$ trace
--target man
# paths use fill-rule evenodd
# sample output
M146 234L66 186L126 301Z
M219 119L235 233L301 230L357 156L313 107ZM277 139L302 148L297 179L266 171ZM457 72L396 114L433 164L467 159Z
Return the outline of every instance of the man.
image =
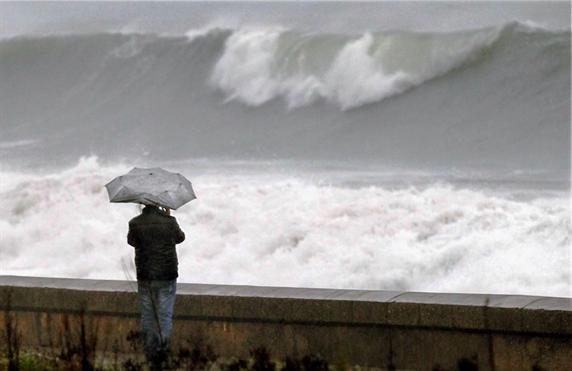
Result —
M184 241L185 235L179 226L175 218L171 216L168 209L162 210L155 206L148 205L143 208L142 213L129 222L128 244L135 247L135 257L141 313L141 332L144 338L146 356L154 364L160 363L165 360L168 353L172 326L172 318L176 292L176 280L178 276L178 263L175 245Z

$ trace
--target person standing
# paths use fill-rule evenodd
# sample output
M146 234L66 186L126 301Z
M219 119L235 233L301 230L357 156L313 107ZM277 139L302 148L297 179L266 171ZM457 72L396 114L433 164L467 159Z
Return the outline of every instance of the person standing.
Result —
M140 330L144 340L146 358L154 365L160 365L166 359L169 352L173 312L176 294L176 282L178 275L178 260L175 246L185 240L185 234L179 226L175 218L171 216L169 209L161 209L155 206L147 205L143 209L140 215L130 220L127 240L129 245L135 247L135 259L141 315Z

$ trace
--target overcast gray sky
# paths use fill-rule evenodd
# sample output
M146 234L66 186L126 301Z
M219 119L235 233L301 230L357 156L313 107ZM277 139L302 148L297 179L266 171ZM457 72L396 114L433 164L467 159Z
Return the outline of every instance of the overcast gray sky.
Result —
M118 2L114 1L100 2L81 1L77 2L10 2L0 1L0 33L4 35L25 34L33 32L62 32L127 31L181 33L189 29L204 27L214 23L220 26L234 27L246 24L276 24L303 30L358 33L368 30L402 29L424 31L443 31L490 26L517 20L550 28L570 28L570 3L550 1L532 2L459 1L449 2L424 1L420 2L393 1L361 2L312 2L304 1L282 2L243 2L237 1L215 2L172 2L168 1L150 2Z

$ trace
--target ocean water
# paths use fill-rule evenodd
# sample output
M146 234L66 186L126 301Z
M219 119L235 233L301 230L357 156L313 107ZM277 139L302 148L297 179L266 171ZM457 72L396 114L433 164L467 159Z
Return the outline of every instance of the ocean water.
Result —
M133 167L160 166L181 172L193 181L198 198L174 213L188 237L179 247L180 281L187 282L457 292L509 293L571 296L570 207L570 9L567 3L441 3L300 4L182 3L177 4L3 3L0 8L13 14L0 37L0 274L123 279L134 279L133 252L126 242L127 221L139 212L137 205L109 204L103 184Z

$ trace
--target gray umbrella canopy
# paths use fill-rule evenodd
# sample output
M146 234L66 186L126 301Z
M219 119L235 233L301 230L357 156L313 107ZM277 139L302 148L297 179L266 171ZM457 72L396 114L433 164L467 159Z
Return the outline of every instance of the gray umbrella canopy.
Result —
M159 206L175 210L190 201L196 198L191 182L180 174L170 172L160 168L134 168L126 174L118 177L105 185L109 195L110 202L128 202Z

